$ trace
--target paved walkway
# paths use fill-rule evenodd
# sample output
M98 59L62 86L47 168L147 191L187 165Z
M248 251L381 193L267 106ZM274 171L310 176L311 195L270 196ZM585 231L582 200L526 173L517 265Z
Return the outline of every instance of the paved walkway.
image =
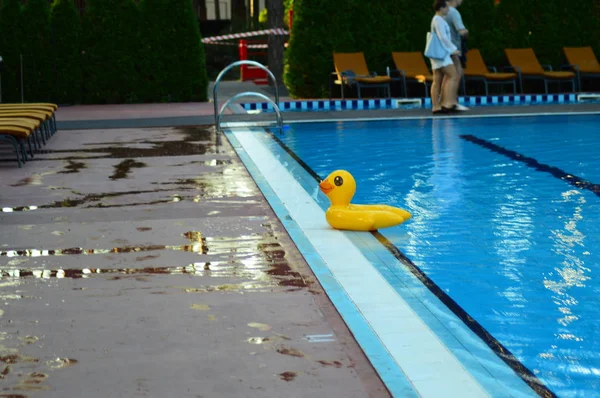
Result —
M60 130L48 143L44 152L19 170L13 162L0 162L0 295L0 360L1 396L30 397L388 397L388 393L228 142L215 135L210 126ZM172 117L192 116L197 104L60 108L58 122L100 120Z

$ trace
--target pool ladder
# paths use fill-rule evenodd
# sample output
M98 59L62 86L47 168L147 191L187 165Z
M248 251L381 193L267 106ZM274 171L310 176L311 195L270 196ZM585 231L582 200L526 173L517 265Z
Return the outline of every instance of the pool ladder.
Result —
M229 106L230 104L238 99L246 97L258 97L266 101L271 104L276 114L276 127L283 131L283 121L279 105L279 93L277 81L271 71L263 65L255 61L245 60L241 60L230 64L220 72L215 82L213 89L213 97L215 121L216 132L221 131L222 124L221 121L223 113ZM226 101L223 105L220 110L218 110L217 93L219 83L226 73L235 67L241 65L250 65L255 66L265 71L273 83L275 90L275 101L262 93L250 91L251 92L242 92L235 95ZM244 127L250 127L263 126L274 127L273 122L244 122ZM226 125L228 127L234 127L234 123Z

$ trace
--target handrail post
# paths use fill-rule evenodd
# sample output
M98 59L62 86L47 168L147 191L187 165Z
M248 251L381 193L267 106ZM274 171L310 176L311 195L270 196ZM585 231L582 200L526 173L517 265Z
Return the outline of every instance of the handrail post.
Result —
M250 65L258 67L266 71L268 75L272 80L275 88L275 102L278 107L279 101L279 93L277 81L275 77L271 71L263 65L258 62L249 60L244 60L235 62L229 65L220 72L215 81L213 89L214 114L215 120L215 124L217 124L218 107L217 100L217 92L219 83L226 73L234 67L241 65Z
M219 132L220 130L221 118L224 111L232 102L240 98L253 96L261 98L265 100L272 105L276 114L277 122L281 133L283 130L283 120L279 106L271 99L265 95L260 93L254 92L243 92L235 95L225 102L218 114L215 124L216 131Z

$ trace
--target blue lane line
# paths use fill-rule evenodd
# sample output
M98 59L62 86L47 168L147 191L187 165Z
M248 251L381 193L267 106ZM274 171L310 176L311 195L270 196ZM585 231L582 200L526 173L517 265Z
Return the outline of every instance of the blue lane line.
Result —
M289 215L285 207L271 188L269 184L240 145L235 136L226 130L225 134L279 219L302 254L328 296L348 326L356 340L390 392L394 397L419 398L409 380L381 342L345 291L335 278L297 224Z
M536 159L529 157L482 139L473 135L460 135L460 138L473 143L514 160L524 163L525 165L538 171L547 173L558 179L562 180L576 188L589 190L597 196L600 197L600 185L588 181L580 177L567 173L559 168L538 162Z

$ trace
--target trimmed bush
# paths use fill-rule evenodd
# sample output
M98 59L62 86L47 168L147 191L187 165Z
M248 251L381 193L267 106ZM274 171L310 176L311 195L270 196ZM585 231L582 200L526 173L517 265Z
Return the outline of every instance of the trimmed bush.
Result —
M509 48L527 48L533 45L531 38L534 29L532 25L532 15L534 8L532 3L536 0L502 0L496 9L497 15L497 28L504 33L500 41L502 49ZM504 61L505 65L508 65L507 61Z
M410 27L405 25L406 12L398 4L397 0L383 0L375 7L366 7L363 0L330 1L324 2L317 0L295 0L292 33L286 55L286 63L284 73L284 81L290 94L295 97L325 97L329 95L329 78L334 70L333 59L333 52L364 52L369 68L380 74L384 73L386 66L392 67L391 51L400 51L409 45L406 34L410 31ZM420 42L424 47L425 27Z
M22 28L22 9L20 0L2 0L0 11L0 54L3 58L1 74L2 82L2 102L21 102L21 96L20 81L21 76L20 71L20 63Z
M295 0L294 16L292 32L285 55L286 59L284 70L284 82L290 95L294 97L313 98L328 97L328 81L330 74L333 70L332 54L334 46L334 40L339 35L343 37L351 36L350 29L344 29L339 32L334 30L333 16L341 14L336 1L309 0Z
M152 101L207 101L208 79L205 64L205 54L198 23L193 9L192 0L143 0L141 4L142 15L144 23L144 41L143 58L140 62L140 70L146 81L145 99Z
M496 18L497 18L494 0L467 0L459 8L465 27L469 30L468 47L480 50L484 59L489 66L493 66L502 67L507 65L504 53L504 31L498 28Z
M592 46L600 60L600 1L596 0L577 0L579 1L559 2L556 5L557 13L563 18L563 22L553 28L560 38L561 43L561 47L577 47ZM561 51L560 57L563 56Z
M568 46L582 46L593 45L598 42L596 38L600 23L598 16L595 12L598 2L594 0L582 0L567 2L560 0L503 0L498 7L498 26L505 34L504 46L513 48L532 47L541 64L550 64L557 67L563 64L564 56L561 47Z
M433 9L433 0L429 1L402 0L397 6L400 10L400 18L396 27L397 28L405 31L408 44L404 51L418 51L423 52L425 48L426 34L430 29L432 19L435 13Z
M135 67L140 44L139 27L140 20L137 7L133 0L88 0L83 29L82 56L84 75L84 103L113 103L138 102L139 79Z
M53 72L51 51L50 28L50 7L47 0L28 0L23 10L23 26L22 47L23 54L24 94L25 101L30 102L48 102L50 99L50 94L52 90L53 79L52 78Z
M50 16L53 45L52 45L54 56L54 79L52 101L61 104L72 103L80 103L82 90L82 75L80 50L81 30L81 22L80 17L73 0L55 0L52 7Z

